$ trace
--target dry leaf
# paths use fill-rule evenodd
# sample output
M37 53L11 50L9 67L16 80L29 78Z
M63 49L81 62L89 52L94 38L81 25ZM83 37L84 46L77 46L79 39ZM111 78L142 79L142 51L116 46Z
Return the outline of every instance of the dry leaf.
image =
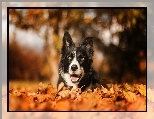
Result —
M57 94L63 98L65 98L69 97L69 94L70 90L65 90L61 91Z
M58 91L57 89L58 92L61 91L64 86L64 83L62 81L58 86Z
M43 83L41 82L40 81L38 88L38 93L40 94L45 92L45 87Z
M103 93L108 93L108 90L102 86L101 89L102 92L103 90Z
M125 90L128 91L132 91L132 86L131 86L127 83L125 83L124 86Z
M141 94L141 95L146 96L146 86L142 84L137 87L140 89L138 89Z
M47 88L45 89L47 94L56 94L57 90L51 85L53 84L48 84Z
M127 92L123 91L125 99L129 102L131 103L137 100L136 94L129 91Z

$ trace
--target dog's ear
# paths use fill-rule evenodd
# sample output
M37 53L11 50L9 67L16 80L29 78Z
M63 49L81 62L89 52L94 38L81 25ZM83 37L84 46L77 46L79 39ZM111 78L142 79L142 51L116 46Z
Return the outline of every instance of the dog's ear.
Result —
M61 50L62 54L66 51L70 49L71 47L75 47L75 45L68 31L67 30L64 34L63 41L62 50L61 48L62 52Z
M86 49L86 51L90 59L92 59L93 53L94 52L93 49L93 37L86 37L83 41L80 46L84 49Z

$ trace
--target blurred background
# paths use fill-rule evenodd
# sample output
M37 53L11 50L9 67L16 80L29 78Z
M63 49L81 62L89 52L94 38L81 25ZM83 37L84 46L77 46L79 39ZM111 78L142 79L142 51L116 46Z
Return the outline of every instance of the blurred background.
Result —
M112 9L106 8L88 9L90 8L83 9L79 9L75 8L71 9L62 8L58 9L52 9L9 9L8 13L9 15L9 32L8 63L8 77L9 81L44 81L51 82L55 85L57 81L58 77L58 66L60 57L60 53L62 42L63 35L65 30L69 31L75 43L78 44L82 41L81 40L88 36L94 36L94 61L93 65L95 70L100 74L102 83L121 83L125 82L130 83L141 83L145 84L146 82L147 64L146 66L147 58L147 12L146 8L127 8L123 9L117 8Z

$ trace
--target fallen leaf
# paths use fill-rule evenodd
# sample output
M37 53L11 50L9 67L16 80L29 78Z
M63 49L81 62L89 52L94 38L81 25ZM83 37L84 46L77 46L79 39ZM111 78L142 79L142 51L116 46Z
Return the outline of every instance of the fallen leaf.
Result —
M129 102L131 103L137 100L136 94L129 91L128 92L124 91L123 91L125 99Z
M62 81L58 86L57 92L58 91L59 93L60 89L61 91L64 86L64 83Z

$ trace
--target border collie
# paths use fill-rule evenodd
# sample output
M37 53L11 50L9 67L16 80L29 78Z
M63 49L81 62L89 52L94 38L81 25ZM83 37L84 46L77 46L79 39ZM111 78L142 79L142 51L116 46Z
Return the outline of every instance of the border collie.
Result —
M91 37L86 37L79 46L80 47L75 47L75 44L67 30L64 34L62 47L61 50L61 55L62 53L59 69L59 77L58 84L61 82L63 82L66 87L69 86L73 86L73 88L81 88L82 91L89 89L92 89L92 86L99 82L99 77L97 73L93 70L92 65L93 59L92 61L93 51L93 38Z

